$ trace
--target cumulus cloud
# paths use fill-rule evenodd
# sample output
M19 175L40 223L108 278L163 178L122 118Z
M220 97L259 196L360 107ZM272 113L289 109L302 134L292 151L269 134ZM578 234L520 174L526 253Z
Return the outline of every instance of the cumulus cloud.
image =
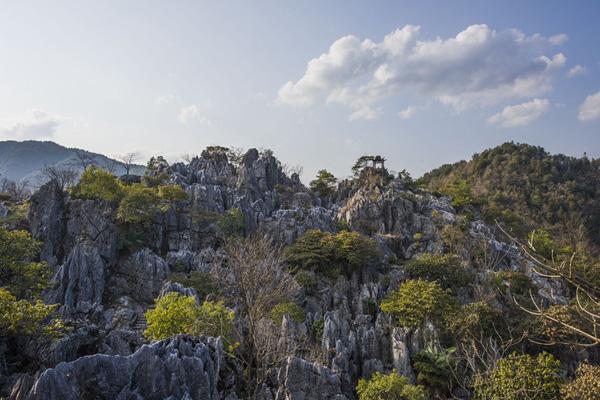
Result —
M32 109L26 113L26 114L21 120L0 128L0 133L8 138L23 139L30 139L49 138L53 137L61 123L62 123L64 119L60 117L54 116L45 111L37 109Z
M572 78L579 75L583 75L587 74L588 70L585 66L577 65L576 65L568 70L567 75L568 78Z
M308 106L323 101L328 104L341 104L362 115L370 115L373 105L382 99L407 91L434 98L459 110L478 104L494 104L507 99L535 97L552 89L552 79L558 70L564 66L567 58L561 53L546 55L553 47L566 41L566 35L559 35L547 38L537 34L528 37L517 29L496 31L485 25L471 25L451 39L419 40L420 27L408 25L385 36L381 43L366 39L362 40L352 35L343 37L335 41L325 53L309 61L303 76L296 81L288 81L278 91L278 102L296 106Z
M578 118L582 121L589 121L593 120L600 119L600 92L587 96L583 103L580 105L579 110Z
M417 110L415 107L411 106L410 106L405 109L400 111L398 114L399 118L405 120L407 120L411 118L416 114Z
M206 126L210 126L213 125L212 121L203 114L201 108L197 105L192 105L181 108L178 118L182 124L189 124L193 123Z
M487 120L488 124L497 125L506 128L525 126L538 119L550 109L551 103L546 99L537 99L520 104L505 107L502 111L489 117Z

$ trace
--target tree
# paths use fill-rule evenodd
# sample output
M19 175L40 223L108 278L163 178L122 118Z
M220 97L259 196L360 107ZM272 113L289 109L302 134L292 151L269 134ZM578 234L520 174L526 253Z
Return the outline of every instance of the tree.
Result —
M456 307L456 301L447 290L443 290L437 282L432 282L420 280L407 280L395 291L391 293L384 299L380 305L381 310L386 313L391 314L401 326L411 329L416 329L420 327L428 320L432 322L441 322L444 317L452 312Z
M151 222L160 210L160 200L156 190L138 185L133 185L127 188L126 194L120 202L117 212L117 219L121 222L125 223L140 224Z
M301 323L305 321L306 317L306 312L299 305L294 302L284 302L286 303L281 303L275 306L269 311L269 316L275 325L280 325L285 314L289 317L296 323Z
M47 286L49 277L49 271L46 264L34 261L41 248L41 243L31 238L28 232L21 230L10 231L0 227L0 285L19 298L27 298L29 299L37 297L41 292Z
M71 164L78 167L82 170L86 170L89 167L93 166L96 161L96 156L88 151L76 149L75 151L74 158Z
M118 202L125 196L125 191L119 180L112 174L98 167L92 165L84 171L77 185L72 188L71 193L74 198L87 199L99 199L111 202Z
M151 157L147 164L142 180L145 185L149 187L156 187L167 182L169 178L169 173L168 171L169 165L165 158L161 156Z
M429 388L433 393L435 399L446 399L451 392L453 381L453 371L457 361L455 354L456 350L455 348L444 349L439 351L433 348L427 348L418 352L415 358L413 366L417 374L417 383Z
M125 175L129 177L131 169L135 164L135 162L139 160L141 157L140 153L136 151L132 152L130 152L122 154L117 156L117 160L121 162L125 171Z
M223 302L204 301L199 307L194 296L185 296L171 291L157 300L155 308L146 312L147 328L143 335L152 340L162 340L178 334L188 334L196 336L206 335L207 336L222 337L226 344L232 349L236 346L233 323L234 312L226 308Z
M59 186L63 190L72 187L75 183L79 174L77 170L71 167L67 166L45 165L41 172L41 181L38 183L42 184L51 181L55 181Z
M236 308L245 323L247 333L242 344L242 356L249 375L249 387L256 391L267 377L272 368L280 366L286 357L291 355L289 349L283 350L278 346L279 336L279 330L269 318L268 312L278 305L295 300L299 293L300 289L293 277L284 270L281 252L266 237L255 234L249 237L230 240L226 242L225 247L227 255L227 266L228 272L225 276L223 290L228 297L236 301Z
M336 188L337 178L327 170L323 169L318 171L316 178L310 182L309 186L312 191L317 193L322 196L327 197L334 193Z
M497 367L489 372L486 376L481 376L476 379L474 385L474 398L478 400L551 400L559 398L560 380L558 375L560 363L551 355L547 353L542 353L536 356L512 354L498 361Z
M394 371L388 374L384 374L380 372L375 372L368 380L361 377L356 388L359 400L427 400L429 397L426 390L421 386L417 386L409 384L408 379Z
M243 214L239 208L232 208L227 210L221 215L219 217L216 223L217 230L221 237L226 238L224 239L243 236L245 231L245 220Z
M63 329L63 324L57 317L53 317L53 314L56 309L56 305L47 305L39 300L19 300L10 292L4 288L0 287L0 336L7 338L8 337L31 337L38 339L51 338L60 335Z
M444 288L450 288L455 290L459 288L467 285L472 281L473 277L462 265L460 258L458 256L449 254L440 255L428 253L425 253L409 261L403 268L410 278L417 279L423 279L437 282Z

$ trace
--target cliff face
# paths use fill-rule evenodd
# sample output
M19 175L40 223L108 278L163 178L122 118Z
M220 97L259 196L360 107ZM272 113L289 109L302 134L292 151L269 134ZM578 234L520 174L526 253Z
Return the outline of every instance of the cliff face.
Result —
M299 324L284 316L281 328L282 340L288 343L309 332L317 332L314 340L320 350L320 365L290 351L288 361L272 372L257 395L264 399L353 399L357 380L374 372L396 370L414 380L411 358L421 349L441 347L439 334L431 323L415 331L394 327L390 319L375 306L406 277L403 268L396 263L424 252L445 252L442 230L457 223L457 215L447 198L408 189L401 180L390 177L377 182L343 182L334 198L322 199L305 188L296 175L286 177L279 162L269 153L261 154L252 148L235 165L224 153L207 151L187 164L165 166L170 181L181 185L189 195L189 200L157 216L150 229L143 232L145 247L131 251L122 249L119 244L124 234L117 226L114 205L98 200L72 200L52 182L43 186L31 199L29 222L33 236L44 243L41 255L54 271L54 286L45 295L48 302L60 304L60 313L75 329L36 355L42 367L38 373L13 378L12 397L25 399L90 398L125 399L236 399L243 379L239 366L227 365L220 340L210 338L195 338L180 336L158 343L144 344L145 312L159 295L172 291L198 295L194 290L169 281L170 274L176 270L212 272L218 276L223 257L214 221L209 217L237 207L243 215L246 234L256 231L264 232L281 245L289 245L310 228L334 232L341 223L368 234L377 240L386 261L386 268L370 268L348 275L327 278L313 274L314 288L303 293L303 306L308 318ZM485 237L504 257L495 268L518 269L522 260L515 250L495 240L485 225L476 221L471 224L468 233L472 238ZM540 282L550 297L561 297L563 289Z

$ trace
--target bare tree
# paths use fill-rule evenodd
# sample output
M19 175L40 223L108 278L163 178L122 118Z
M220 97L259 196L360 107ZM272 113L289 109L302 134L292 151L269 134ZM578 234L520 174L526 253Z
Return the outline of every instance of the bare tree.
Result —
M40 185L53 180L59 185L62 190L64 190L74 185L77 180L79 173L75 168L68 166L45 165L41 171L41 175L37 183Z
M135 162L139 160L141 157L140 153L136 151L132 152L131 152L120 155L117 156L117 160L121 162L122 163L125 170L126 177L130 175L131 168L135 165Z
M88 168L89 166L94 165L96 161L96 157L91 153L84 150L79 150L75 150L75 158L72 163L72 165L79 167L84 170Z
M9 181L6 185L6 192L12 197L13 201L17 202L21 202L27 199L31 194L29 182L26 180L19 181Z
M295 299L300 290L299 286L292 276L284 270L282 255L278 248L274 247L270 240L258 233L250 237L231 241L226 244L228 274L224 283L226 293L237 302L237 308L243 321L246 333L242 349L243 359L250 374L250 384L256 391L265 380L270 370L275 367L280 366L288 354L289 348L285 349L277 344L279 340L279 330L268 318L268 313L275 305Z
M595 282L590 281L580 274L574 262L576 253L567 258L557 259L553 252L549 260L540 255L535 247L535 234L531 235L526 243L519 241L498 225L502 231L521 251L525 259L531 263L533 272L539 276L548 279L555 279L564 281L573 288L575 293L574 304L570 309L576 313L575 318L566 318L562 315L552 312L554 308L543 306L530 291L531 306L521 304L514 296L513 300L518 307L528 314L549 322L577 336L580 340L570 341L569 344L581 347L600 345L600 289Z

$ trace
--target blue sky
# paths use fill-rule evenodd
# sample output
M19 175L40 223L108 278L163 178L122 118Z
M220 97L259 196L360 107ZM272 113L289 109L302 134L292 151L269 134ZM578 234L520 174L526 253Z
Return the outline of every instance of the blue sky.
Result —
M305 182L321 167L343 178L355 159L362 154L383 154L392 170L406 169L417 176L439 165L470 157L474 153L509 140L541 145L553 152L600 157L600 2L508 1L497 2L471 1L368 1L231 1L223 2L147 1L5 1L0 3L0 139L45 139L112 155L137 150L148 156L159 153L174 159L185 153L197 154L207 145L272 148L283 163L303 165Z

